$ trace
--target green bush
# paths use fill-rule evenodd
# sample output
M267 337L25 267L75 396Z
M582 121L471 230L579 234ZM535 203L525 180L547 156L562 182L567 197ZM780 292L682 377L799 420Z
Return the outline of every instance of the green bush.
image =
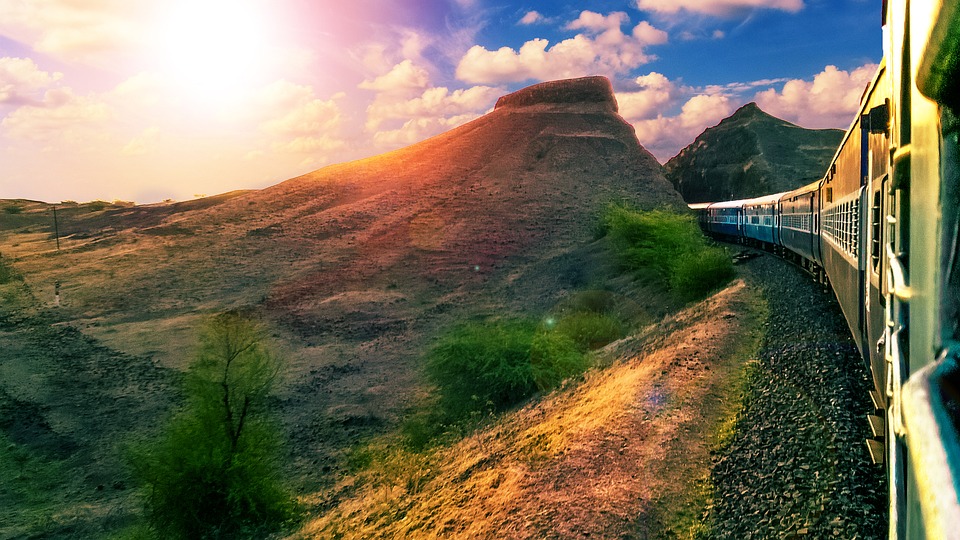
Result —
M251 321L235 313L227 313L214 318L201 333L199 350L185 377L186 409L172 419L158 439L134 448L130 454L132 469L144 485L147 519L163 538L255 538L275 529L293 517L295 508L291 497L282 484L278 467L279 436L267 418L265 399L280 370L279 361L266 346L258 329Z
M8 261L10 260L0 256L0 284L5 284L14 281L23 281L23 277L18 273Z
M735 275L729 255L722 248L712 247L705 247L702 251L683 254L675 261L669 281L672 290L686 300L701 298L712 290L729 281Z
M532 339L530 356L531 376L539 391L547 391L560 385L564 379L583 373L589 366L589 359L579 351L576 343L572 338L558 331L548 331L535 334Z
M594 312L582 311L565 315L559 319L554 327L555 331L572 339L581 351L585 351L599 348L622 337L623 331L620 321L615 316Z
M428 377L438 387L442 406L451 417L462 418L472 411L484 408L502 409L519 401L537 390L530 369L530 349L535 326L525 321L507 321L487 324L469 324L457 329L442 339L429 353L426 366Z
M486 323L474 323L461 326L440 340L427 356L426 369L429 379L438 387L439 407L450 421L459 421L479 412L498 411L516 404L537 392L551 389L564 379L582 372L588 365L571 338L558 332L538 330L536 323L524 319Z
M565 304L565 308L578 312L591 312L601 314L606 314L614 311L617 304L615 294L609 291L593 289L575 292Z
M692 214L666 210L636 211L617 206L608 209L602 220L622 266L643 278L662 283L681 299L690 300L701 297L714 288L728 281L733 275L732 261L722 248L711 246L701 232Z

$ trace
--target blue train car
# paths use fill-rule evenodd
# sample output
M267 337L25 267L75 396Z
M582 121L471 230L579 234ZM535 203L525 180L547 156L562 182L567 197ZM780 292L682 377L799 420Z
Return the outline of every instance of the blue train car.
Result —
M745 200L711 203L706 210L707 230L714 234L731 238L740 239L743 235L743 204Z
M776 246L780 245L780 220L778 211L780 198L785 193L778 193L748 200L743 203L743 233L744 237L754 242Z
M708 232L708 222L707 209L712 203L706 202L704 203L698 203L688 204L688 207L694 212L698 224L704 232Z
M784 194L780 201L780 227L781 245L804 260L811 261L822 267L819 224L819 190L822 180L818 181Z

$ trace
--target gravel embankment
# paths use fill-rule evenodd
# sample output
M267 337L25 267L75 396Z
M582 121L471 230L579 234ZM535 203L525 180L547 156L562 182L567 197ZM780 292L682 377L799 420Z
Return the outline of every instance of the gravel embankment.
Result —
M716 539L807 538L873 539L886 537L886 485L882 467L870 463L864 442L870 431L865 417L872 408L868 393L871 386L864 362L858 354L833 294L822 289L806 274L769 254L753 259L741 267L746 278L764 291L771 312L757 361L757 374L735 437L729 448L716 460L713 476L716 493L710 516Z

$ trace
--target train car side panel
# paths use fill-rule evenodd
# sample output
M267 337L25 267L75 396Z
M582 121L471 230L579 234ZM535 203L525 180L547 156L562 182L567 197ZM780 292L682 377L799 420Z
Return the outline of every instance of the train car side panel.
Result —
M780 245L778 221L778 202L783 194L779 193L744 201L743 206L743 235L747 238L770 245Z
M707 209L708 230L712 233L732 239L738 239L742 237L743 215L743 200L712 203Z
M815 212L816 208L815 197L820 185L819 181L794 191L784 194L780 204L780 239L783 246L803 258L820 264L814 229L816 218Z

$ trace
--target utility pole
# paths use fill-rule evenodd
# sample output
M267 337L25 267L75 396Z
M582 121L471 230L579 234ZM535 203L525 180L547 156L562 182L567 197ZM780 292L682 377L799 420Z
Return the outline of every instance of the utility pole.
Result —
M54 219L55 233L57 252L61 251L60 250L59 234L57 214L57 208L55 204L53 206L53 215Z
M57 209L55 203L53 206L53 212L57 253L60 253L59 231L57 215ZM60 281L56 279L55 284L55 306L60 308Z

